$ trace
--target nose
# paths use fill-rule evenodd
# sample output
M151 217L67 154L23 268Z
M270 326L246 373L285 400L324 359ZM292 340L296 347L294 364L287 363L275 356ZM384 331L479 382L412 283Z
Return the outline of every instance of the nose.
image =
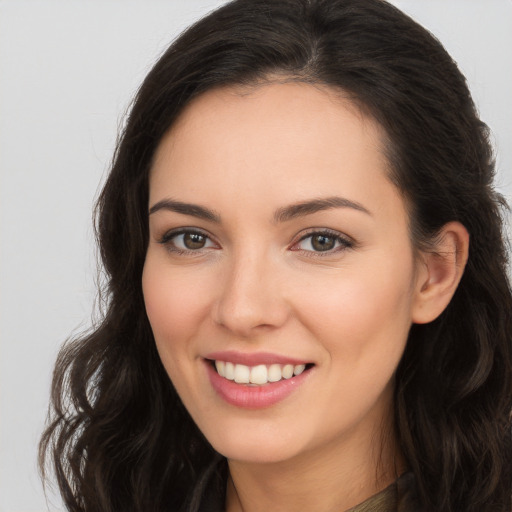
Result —
M277 264L264 255L250 254L244 253L228 262L221 277L221 283L217 300L213 310L214 321L237 337L250 338L262 332L279 328L285 323L289 315L290 308L284 293L285 285L284 277Z

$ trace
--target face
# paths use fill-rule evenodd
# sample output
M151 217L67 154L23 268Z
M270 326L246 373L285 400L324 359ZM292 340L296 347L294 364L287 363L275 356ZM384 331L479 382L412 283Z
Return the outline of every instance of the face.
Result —
M232 460L262 462L284 461L320 450L362 444L380 429L392 406L393 376L404 349L413 314L417 281L405 204L399 192L388 178L380 128L336 91L304 84L269 84L250 90L222 89L205 93L189 105L158 147L150 177L150 239L143 275L143 289L147 312L162 362L180 397L201 431L217 450Z

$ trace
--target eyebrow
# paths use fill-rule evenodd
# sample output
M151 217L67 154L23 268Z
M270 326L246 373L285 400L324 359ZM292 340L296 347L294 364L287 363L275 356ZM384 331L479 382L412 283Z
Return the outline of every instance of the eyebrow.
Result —
M350 208L362 212L371 216L371 213L362 204L337 196L330 197L315 199L301 202L280 208L274 213L274 221L277 223L285 222L295 218L334 208Z
M280 208L275 211L273 218L275 223L282 223L293 219L299 217L310 215L317 212L335 208L349 208L371 215L370 211L359 203L337 196L314 199L297 203ZM165 210L191 216L216 223L221 223L221 216L216 212L206 207L195 204L187 203L170 199L163 199L152 206L149 210L149 215L161 210Z
M161 210L165 210L195 217L217 223L221 222L220 215L214 211L208 208L199 205L181 202L170 199L163 199L152 206L149 210L149 215Z

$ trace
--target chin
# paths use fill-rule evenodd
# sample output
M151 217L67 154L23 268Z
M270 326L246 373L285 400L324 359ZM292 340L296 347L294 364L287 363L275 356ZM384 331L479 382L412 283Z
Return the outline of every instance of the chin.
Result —
M279 447L271 446L267 443L263 448L261 444L246 444L242 446L241 445L219 446L218 449L214 446L215 449L229 460L247 463L258 464L274 464L286 461L292 459L297 453L286 447Z
M293 440L288 436L274 432L265 431L261 432L246 427L234 434L232 429L224 429L221 433L220 429L212 435L208 435L207 438L210 442L215 450L228 459L242 462L263 464L266 463L276 463L291 459L302 451L303 445L299 440Z

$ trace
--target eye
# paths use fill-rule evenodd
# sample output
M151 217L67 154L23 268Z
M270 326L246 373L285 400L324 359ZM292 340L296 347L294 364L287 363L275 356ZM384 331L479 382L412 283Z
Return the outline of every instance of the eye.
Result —
M172 231L165 233L159 241L160 244L166 245L169 250L178 253L197 252L203 249L216 248L217 246L206 234L199 231L191 230L180 230L178 231Z
M293 245L292 250L297 250L311 252L322 253L337 252L354 246L353 242L337 233L329 231L319 231L310 233L300 239L297 243Z

